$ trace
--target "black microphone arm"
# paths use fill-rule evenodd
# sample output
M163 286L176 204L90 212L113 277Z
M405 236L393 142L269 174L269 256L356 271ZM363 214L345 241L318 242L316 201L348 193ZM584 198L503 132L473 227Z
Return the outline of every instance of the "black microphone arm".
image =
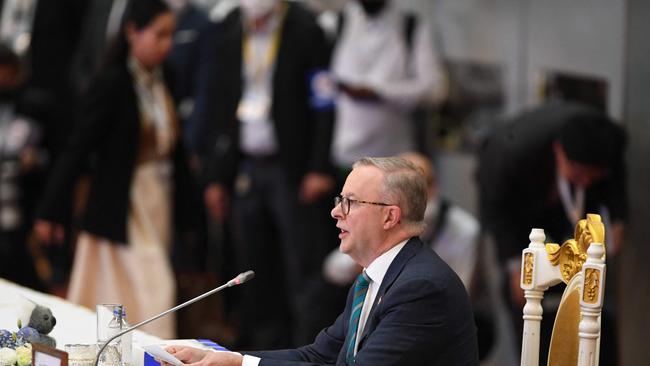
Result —
M98 352L93 366L98 366L99 359L101 354L108 345L114 340L131 331L160 318L168 314L176 311L224 289L242 284L254 278L255 274L251 269L238 275L223 285L213 289L181 304L143 321L132 326L127 329L122 331L108 339Z

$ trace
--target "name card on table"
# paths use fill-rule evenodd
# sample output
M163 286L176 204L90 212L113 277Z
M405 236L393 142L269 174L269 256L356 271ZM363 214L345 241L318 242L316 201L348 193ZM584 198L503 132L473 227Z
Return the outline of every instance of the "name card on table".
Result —
M33 343L32 346L32 366L68 366L68 353L64 351L49 347L41 344Z

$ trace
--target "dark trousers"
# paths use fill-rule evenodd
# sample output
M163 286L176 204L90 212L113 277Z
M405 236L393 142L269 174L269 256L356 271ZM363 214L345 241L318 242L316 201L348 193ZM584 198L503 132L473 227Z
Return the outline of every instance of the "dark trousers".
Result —
M313 286L315 273L320 276L320 261L326 252L325 225L333 226L327 216L328 208L319 203L307 206L300 203L298 197L298 183L290 181L281 162L273 158L247 159L242 163L232 196L232 218L234 251L241 271L252 269L257 273L255 279L239 289L241 302L240 311L240 347L262 349L293 347L313 337L322 323L313 305L320 291Z
M23 286L42 291L44 287L37 275L33 260L27 246L27 230L22 230L0 231L0 277L14 282Z

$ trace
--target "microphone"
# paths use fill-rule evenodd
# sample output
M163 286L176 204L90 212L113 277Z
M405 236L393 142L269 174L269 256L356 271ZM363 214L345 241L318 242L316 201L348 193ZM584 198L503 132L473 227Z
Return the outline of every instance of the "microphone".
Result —
M107 340L98 352L93 366L98 366L100 355L111 342L125 334L162 317L168 314L176 311L215 293L219 292L224 289L242 284L254 278L256 272L249 270L238 275L225 284L200 295L177 306L134 325L118 333Z
M255 274L255 272L251 270L239 274L225 285L231 284L230 285L229 287L236 285L240 285L254 278Z

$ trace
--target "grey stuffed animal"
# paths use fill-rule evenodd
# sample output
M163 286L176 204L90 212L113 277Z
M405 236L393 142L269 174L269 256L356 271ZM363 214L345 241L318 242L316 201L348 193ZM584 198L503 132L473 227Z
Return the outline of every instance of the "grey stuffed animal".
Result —
M52 330L56 324L56 319L53 315L51 310L47 307L37 304L33 300L26 299L25 306L22 315L18 321L19 334L27 341L31 343L39 343L54 348L56 347L56 342L54 338L48 335ZM23 327L25 321L27 321L27 325Z
M57 347L55 339L48 335L52 330L56 324L56 319L49 308L37 304L30 315L28 326L37 330L39 334L39 339L36 343L43 344L53 348Z

